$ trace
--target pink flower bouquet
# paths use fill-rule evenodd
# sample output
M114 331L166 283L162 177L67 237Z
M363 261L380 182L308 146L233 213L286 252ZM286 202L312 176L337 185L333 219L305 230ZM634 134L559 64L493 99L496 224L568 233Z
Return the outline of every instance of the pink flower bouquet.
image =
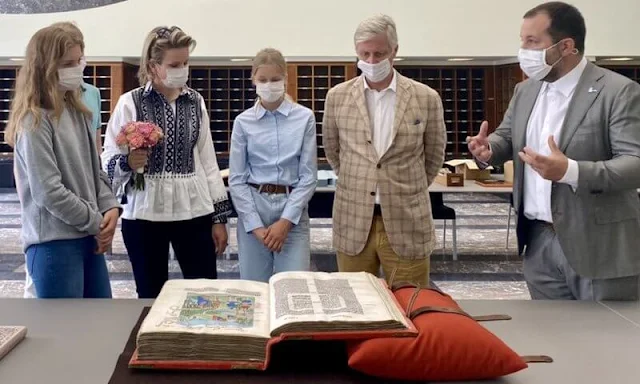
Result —
M147 122L132 121L123 126L116 138L116 144L120 146L126 146L131 151L138 149L148 149L157 145L164 136L162 130L155 124ZM145 186L144 175L144 168L140 168L135 171L133 178L134 180L134 187L139 190L144 190Z

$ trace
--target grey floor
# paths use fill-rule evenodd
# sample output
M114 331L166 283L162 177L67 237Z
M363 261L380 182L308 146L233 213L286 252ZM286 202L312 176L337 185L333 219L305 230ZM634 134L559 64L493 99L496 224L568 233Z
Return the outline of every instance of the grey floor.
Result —
M436 221L437 248L432 255L432 280L437 286L457 299L530 299L522 277L521 262L517 256L513 216L509 240L507 245L508 199L504 196L489 194L444 194L445 204L456 210L458 261L452 261L452 224L448 222L446 228L446 242L443 250L444 222ZM15 191L3 189L0 193L0 297L22 297L24 286L24 258L20 242L20 207ZM107 257L114 298L136 298L135 285L121 235L118 229L113 247L113 255ZM336 271L335 256L331 248L331 219L312 219L312 266L313 270ZM235 237L235 221L231 221L230 258L218 260L219 278L239 278L237 258L237 245ZM172 278L180 278L180 271L176 261L168 261Z

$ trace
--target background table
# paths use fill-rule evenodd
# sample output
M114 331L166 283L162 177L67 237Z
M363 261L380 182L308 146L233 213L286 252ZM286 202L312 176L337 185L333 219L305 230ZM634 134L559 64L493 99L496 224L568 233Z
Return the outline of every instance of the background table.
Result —
M429 192L444 193L498 193L503 194L512 192L512 186L492 187L486 187L478 184L473 180L465 180L464 186L447 186L434 182L429 187ZM315 192L335 192L335 185L337 178L333 171L322 170L318 172L318 186ZM500 174L495 174L491 175L491 179L504 180L504 175Z
M640 326L624 318L606 306L595 302L527 301L459 301L463 308L473 315L504 313L512 316L514 320L486 323L482 323L521 355L545 354L555 358L552 364L531 364L528 369L502 379L482 383L523 384L577 383L584 384L637 384L640 377ZM0 383L95 384L108 383L117 359L143 307L152 304L151 300L64 300L0 299L0 324L27 325L29 336L0 362ZM640 306L616 305L628 313L628 317L639 316Z

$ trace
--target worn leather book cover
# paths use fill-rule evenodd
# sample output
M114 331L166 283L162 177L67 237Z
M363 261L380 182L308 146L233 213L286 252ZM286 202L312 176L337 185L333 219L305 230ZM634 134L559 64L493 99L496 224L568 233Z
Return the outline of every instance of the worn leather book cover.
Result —
M27 328L23 326L0 326L0 360L6 355L18 344L26 337L27 332Z

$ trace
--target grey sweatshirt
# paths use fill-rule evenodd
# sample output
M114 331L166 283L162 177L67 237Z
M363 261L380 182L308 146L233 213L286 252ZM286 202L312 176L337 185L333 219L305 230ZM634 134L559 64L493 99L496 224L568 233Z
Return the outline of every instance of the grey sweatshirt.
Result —
M23 128L18 136L15 151L15 174L18 194L22 208L22 236L25 251L31 245L56 240L76 239L98 234L104 213L111 209L119 206L112 191L107 177L101 169L95 143L95 131L82 113L66 107L58 123L46 111L38 126L33 128L34 116L27 116L23 121Z

